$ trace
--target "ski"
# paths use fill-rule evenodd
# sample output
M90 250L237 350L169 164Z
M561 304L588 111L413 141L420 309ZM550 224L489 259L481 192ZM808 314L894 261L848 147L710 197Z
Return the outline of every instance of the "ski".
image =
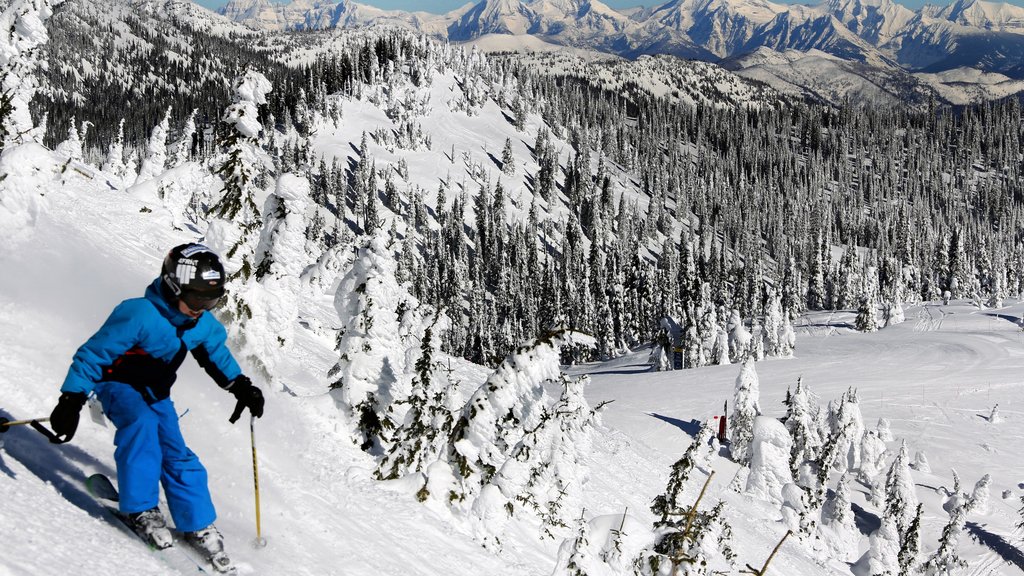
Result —
M164 549L159 549L154 546L143 536L136 532L129 518L119 510L119 495L117 489L106 475L97 473L87 478L86 487L90 495L99 502L112 517L117 520L118 526L125 530L145 545L154 554L170 567L182 573L217 574L235 575L238 571L232 566L204 566L208 560L204 558L202 562L193 555L200 552L194 549L181 538L176 538L176 544Z

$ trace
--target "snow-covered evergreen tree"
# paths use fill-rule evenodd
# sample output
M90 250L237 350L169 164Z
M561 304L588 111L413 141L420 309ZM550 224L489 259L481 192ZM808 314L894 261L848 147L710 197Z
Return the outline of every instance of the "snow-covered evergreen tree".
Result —
M750 353L751 334L746 328L741 318L738 310L732 310L728 324L729 328L729 356L732 363L739 363L744 361Z
M583 388L589 382L589 378L571 378L561 373L559 380L562 386L561 396L542 416L537 427L528 431L514 447L492 480L507 500L506 509L512 511L521 507L540 519L542 534L553 537L556 528L568 529L570 522L582 512L582 487L587 481L589 474L585 461L591 447L591 432L597 416L583 396Z
M54 150L58 154L74 162L83 162L83 149L75 117L71 117L67 138L58 144Z
M43 134L39 134L34 128L30 112L30 105L35 95L38 84L37 69L43 60L42 51L49 38L45 22L53 14L53 7L60 4L62 0L14 0L8 2L0 15L0 153L9 146L31 141L42 142Z
M167 163L167 142L171 112L169 107L161 121L152 129L147 148L147 154L140 168L137 182L141 182L154 179L165 171Z
M454 483L448 491L453 502L473 502L483 487L489 484L508 455L528 430L537 429L549 403L543 386L546 382L557 381L561 378L559 349L562 345L575 343L586 344L593 339L574 333L561 331L544 335L529 345L520 347L506 358L473 394L456 420L450 440L448 458Z
M821 522L819 526L819 537L824 541L834 557L848 561L856 557L858 553L858 542L860 533L856 525L850 499L850 474L842 474L834 492L830 493L823 504L821 512Z
M331 386L331 394L339 408L349 420L356 442L364 450L379 454L389 445L388 434L395 426L392 406L408 397L410 382L404 382L405 345L400 336L402 311L415 309L413 298L402 290L395 277L396 260L387 244L386 232L362 239L350 269L338 285L334 303L342 323L339 345L340 359L329 375L335 379Z
M258 106L266 103L266 96L271 90L271 83L261 73L250 70L233 81L233 103L226 109L222 121L229 126L225 140L220 143L221 154L212 161L213 171L223 180L223 188L210 211L212 218L206 244L220 253L225 260L225 266L230 276L248 280L255 271L254 255L257 238L256 233L261 223L259 209L256 204L256 179L270 160L257 143L262 128L258 118Z
M411 473L425 473L428 466L443 456L454 421L454 407L451 403L457 399L456 389L457 383L441 363L440 337L447 325L447 319L440 315L430 327L426 328L420 343L419 355L414 364L415 371L408 400L408 409L404 420L395 430L391 447L378 466L377 476L382 479L396 479ZM422 501L431 496L425 484L416 496Z
M123 117L119 122L117 135L110 145L108 151L106 159L102 167L102 170L113 177L118 184L125 185L135 181L136 175L130 173L124 157L124 125L125 121Z
M754 358L748 357L743 363L735 384L733 410L728 421L730 443L730 453L733 459L742 464L748 463L751 457L751 445L753 441L754 420L761 414L759 403L759 382L754 365Z
M880 528L870 535L870 548L868 554L868 573L872 576L903 576L899 571L900 535L894 518L884 514L881 520Z
M235 322L229 325L229 333L241 348L241 354L249 359L251 363L264 371L268 382L277 383L277 359L288 359L298 319L301 274L313 258L305 251L306 208L310 202L310 186L306 178L291 174L283 174L278 178L274 192L267 197L264 208L263 226L255 254L255 282L237 283L236 301L244 302L247 314L235 316Z
M780 297L775 290L769 289L767 292L767 304L764 318L763 329L761 333L762 337L764 354L769 357L776 357L784 355L780 341L780 337L783 329L783 312Z
M959 556L957 550L960 536L966 524L967 516L967 510L965 505L961 504L952 508L949 513L949 520L943 529L937 549L931 554L921 567L921 571L927 576L953 576L968 566L967 562Z
M830 427L833 432L841 431L841 436L837 450L837 456L833 465L838 471L857 470L861 464L861 445L865 429L856 391L851 388L840 398L837 405L830 404L831 408L829 418Z
M785 425L792 438L792 448L789 461L790 469L794 478L797 478L799 484L799 468L806 461L815 459L822 442L815 418L808 391L801 377L789 399Z
M909 456L906 444L904 440L897 455L890 468L886 478L885 491L885 516L893 518L896 526L901 536L906 533L913 519L917 507L918 501L909 466Z
M877 269L870 265L863 276L863 283L859 298L859 303L857 316L855 322L856 329L862 332L874 332L878 330L877 306L878 306L878 282Z
M196 117L198 113L198 109L193 109L187 120L175 145L174 152L174 158L172 162L172 166L176 167L184 164L191 159L194 138L196 133Z
M750 473L748 477L745 492L757 498L779 504L783 501L783 487L793 482L793 476L789 468L789 460L792 448L792 440L784 425L775 418L759 415L754 421L750 451Z

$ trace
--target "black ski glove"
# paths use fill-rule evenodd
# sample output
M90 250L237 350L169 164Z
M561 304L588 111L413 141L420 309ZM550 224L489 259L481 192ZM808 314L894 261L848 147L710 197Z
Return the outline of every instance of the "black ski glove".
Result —
M238 420L245 408L248 408L251 414L257 418L263 416L264 406L264 399L261 390L253 385L250 379L246 375L241 375L232 381L228 389L233 394L237 400L236 406L228 422L233 424Z
M60 397L57 405L52 412L50 418L50 424L56 435L49 440L53 443L66 443L73 438L79 423L80 413L86 402L87 396L79 392L65 392ZM60 436L67 436L62 440Z

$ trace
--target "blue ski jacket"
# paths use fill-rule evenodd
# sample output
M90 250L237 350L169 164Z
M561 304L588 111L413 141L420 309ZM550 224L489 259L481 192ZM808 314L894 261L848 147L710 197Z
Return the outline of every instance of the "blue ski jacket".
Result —
M125 300L116 307L100 329L78 349L61 389L62 392L80 392L88 395L100 381L124 382L139 391L147 402L152 403L167 398L179 368L187 352L191 353L218 385L226 389L242 372L226 345L226 329L211 313L204 313L196 320L180 312L170 299L165 298L161 280L157 278L147 289L144 297Z

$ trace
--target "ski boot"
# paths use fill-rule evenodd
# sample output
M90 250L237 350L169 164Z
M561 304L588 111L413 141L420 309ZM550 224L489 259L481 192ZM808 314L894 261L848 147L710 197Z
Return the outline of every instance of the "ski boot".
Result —
M162 550L173 546L173 537L158 506L142 512L127 514L128 520L135 532L155 549Z
M184 534L185 541L211 563L214 569L221 574L235 574L236 570L224 550L223 537L215 526L211 525L195 532L188 532Z

